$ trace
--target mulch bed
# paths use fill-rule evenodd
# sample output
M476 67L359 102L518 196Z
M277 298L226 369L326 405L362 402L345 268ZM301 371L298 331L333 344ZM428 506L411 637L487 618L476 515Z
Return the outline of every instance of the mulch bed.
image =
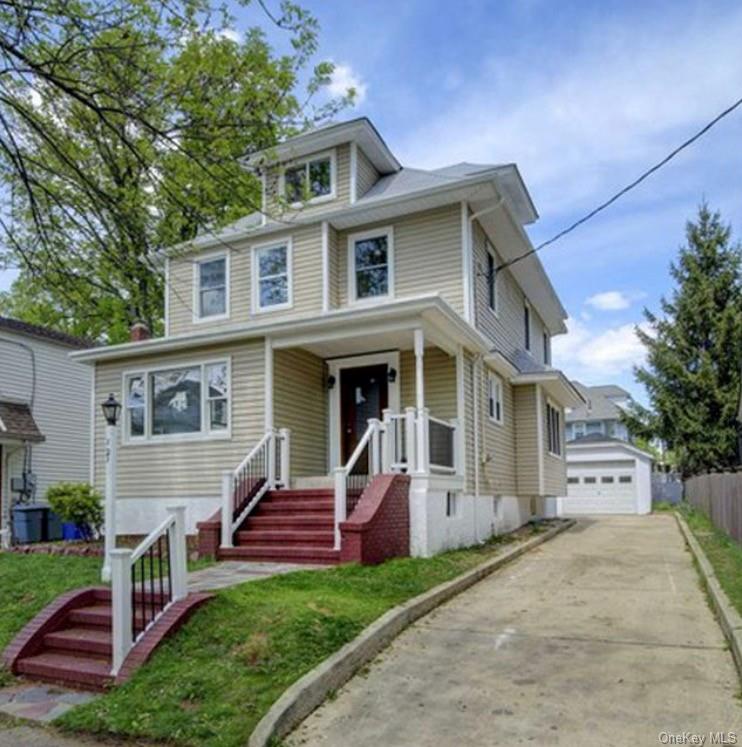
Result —
M104 552L102 543L96 542L91 543L80 541L70 541L66 542L61 542L39 543L11 546L7 551L19 554L40 554L74 556L102 556Z

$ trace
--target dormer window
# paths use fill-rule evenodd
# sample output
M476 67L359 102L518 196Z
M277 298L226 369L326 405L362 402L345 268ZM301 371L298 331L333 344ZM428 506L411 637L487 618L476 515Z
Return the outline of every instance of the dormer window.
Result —
M334 153L327 153L287 167L283 173L283 193L288 203L294 205L326 199L334 199L335 189L335 174Z

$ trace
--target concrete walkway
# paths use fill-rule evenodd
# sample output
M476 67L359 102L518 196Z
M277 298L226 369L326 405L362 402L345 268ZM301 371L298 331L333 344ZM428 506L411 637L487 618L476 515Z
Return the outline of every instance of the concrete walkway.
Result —
M246 561L220 561L197 571L189 572L188 577L188 588L190 592L211 591L273 576L299 571L328 569L333 566L325 565L270 562Z
M619 746L668 744L666 735L698 734L711 744L710 732L736 732L738 744L742 736L742 707L736 697L740 683L725 641L700 589L698 577L672 516L588 519L483 581L409 628L362 674L350 681L334 698L312 714L288 740L288 745L315 745L373 747L545 744Z

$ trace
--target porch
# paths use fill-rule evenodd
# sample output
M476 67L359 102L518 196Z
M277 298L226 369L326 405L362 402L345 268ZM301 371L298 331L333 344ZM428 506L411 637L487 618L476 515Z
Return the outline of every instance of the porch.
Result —
M408 326L385 326L372 331L359 328L301 339L288 335L265 339L265 436L233 473L224 473L219 556L272 560L339 561L343 524L351 515L361 495L378 476L402 474L427 485L433 480L441 481L449 491L464 488L464 444L463 347L420 319ZM284 542L291 552L281 556L279 544Z

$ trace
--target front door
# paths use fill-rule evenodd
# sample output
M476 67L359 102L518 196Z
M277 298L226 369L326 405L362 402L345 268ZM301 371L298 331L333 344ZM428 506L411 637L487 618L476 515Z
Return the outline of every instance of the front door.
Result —
M383 410L388 406L387 364L343 369L340 374L341 382L341 463L346 464L366 429L368 419L373 418L381 419Z

